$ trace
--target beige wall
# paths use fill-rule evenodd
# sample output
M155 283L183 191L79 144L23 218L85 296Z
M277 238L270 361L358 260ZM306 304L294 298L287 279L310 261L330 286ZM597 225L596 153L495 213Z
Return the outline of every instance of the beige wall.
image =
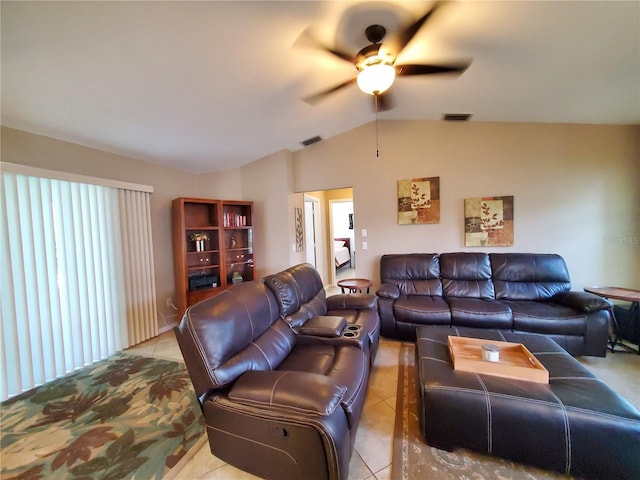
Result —
M495 195L515 195L515 246L485 251L557 252L566 258L575 288L604 283L640 289L640 126L555 125L551 124L452 123L417 121L380 121L380 157L375 156L375 123L368 124L293 153L284 150L237 169L195 176L106 152L2 127L2 161L151 185L155 190L151 202L158 308L162 316L175 321L164 302L174 291L170 222L172 198L185 196L255 201L256 268L258 277L286 268L305 256L292 254L294 224L293 207L302 203L302 195L292 195L297 192L353 187L357 263L357 274L378 281L380 255L395 252L439 252L473 250L463 247L463 202L465 198ZM396 183L398 179L439 176L441 185L441 223L433 225L396 225ZM361 251L361 228L368 229L368 250ZM158 326L166 326L161 317Z
M293 189L292 157L288 151L281 151L240 168L242 179L242 192L244 200L254 201L254 221L256 278L260 278L266 275L286 268L291 265L289 256L292 234L294 227L293 209L289 207L288 198Z
M487 251L523 252L552 252L562 254L567 262L575 289L606 283L640 289L640 126L561 125L557 124L457 123L420 121L381 121L379 125L380 157L376 157L375 123L369 124L295 152L295 183L297 191L332 189L347 186L353 186L357 263L357 275L379 280L379 257L384 253L472 251L482 250L464 247L463 204L465 198L499 195L514 195L515 227L515 244L511 247L483 249ZM439 176L441 188L441 222L433 225L398 225L396 218L396 183L398 179ZM368 250L360 250L362 227L368 230Z

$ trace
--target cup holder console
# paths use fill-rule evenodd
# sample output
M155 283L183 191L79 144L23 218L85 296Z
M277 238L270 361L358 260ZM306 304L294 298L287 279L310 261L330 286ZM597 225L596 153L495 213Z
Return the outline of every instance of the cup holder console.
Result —
M348 324L345 328L342 334L343 337L348 338L356 338L360 336L360 332L361 328L359 325L352 324Z

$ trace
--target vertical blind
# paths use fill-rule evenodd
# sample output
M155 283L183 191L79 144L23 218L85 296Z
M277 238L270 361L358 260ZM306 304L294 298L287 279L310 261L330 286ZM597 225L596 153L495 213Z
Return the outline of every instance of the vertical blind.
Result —
M117 351L157 335L155 291L152 250L149 192L7 172L2 171L0 221L1 288L0 383L0 399L5 399L106 357Z

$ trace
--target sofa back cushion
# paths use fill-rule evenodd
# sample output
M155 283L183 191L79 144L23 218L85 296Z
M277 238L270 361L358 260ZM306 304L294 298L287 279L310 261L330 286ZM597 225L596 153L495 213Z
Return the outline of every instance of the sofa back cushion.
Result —
M556 254L503 253L492 253L490 256L496 299L519 300L546 300L558 293L571 290L570 277L564 259Z
M476 252L472 253L445 253L440 255L440 266L443 285L444 297L455 297L489 299L494 299L495 295L494 286L491 278L492 274L490 261L487 253Z
M280 317L278 305L272 292L260 282L245 282L233 286L217 295L189 307L185 313L180 323L174 330L198 398L213 389L221 388L231 383L243 373L252 370L271 370L276 368L291 351L295 343L294 333Z
M299 328L310 318L325 315L327 311L326 300L326 293L320 275L311 264L305 263L288 268L281 272L266 277L262 280L274 294L278 304L282 318L295 329Z
M415 253L413 254L387 254L382 256L380 262L380 274L382 283L388 283L396 285L402 295L423 295L442 296L442 283L440 279L440 268L439 259L437 254L423 254Z

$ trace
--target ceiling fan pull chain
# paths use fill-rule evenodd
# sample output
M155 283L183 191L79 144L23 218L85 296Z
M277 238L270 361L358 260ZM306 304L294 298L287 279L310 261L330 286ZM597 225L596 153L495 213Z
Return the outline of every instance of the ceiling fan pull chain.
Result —
M378 94L374 94L375 104L375 120L376 140L376 157L379 157L379 150L378 129Z

